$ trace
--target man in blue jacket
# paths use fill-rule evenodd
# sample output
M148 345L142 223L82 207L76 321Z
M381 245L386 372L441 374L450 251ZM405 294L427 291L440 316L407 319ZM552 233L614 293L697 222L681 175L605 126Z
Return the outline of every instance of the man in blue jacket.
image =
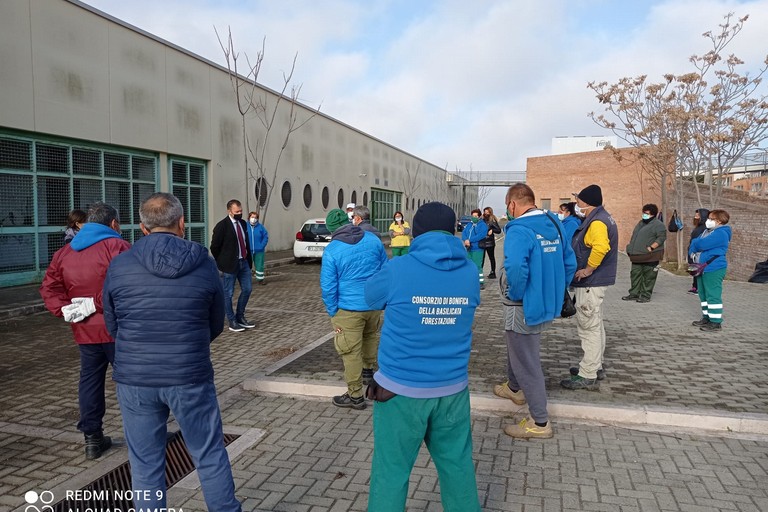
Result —
M229 461L224 445L222 423L214 382L213 368L210 356L210 343L223 331L224 309L224 292L215 262L202 245L183 239L185 225L182 205L176 197L167 193L155 193L143 202L139 212L144 236L128 251L115 258L108 270L103 292L105 322L116 343L113 378L117 383L117 395L121 410L131 466L133 489L143 491L134 495L135 509L166 509L165 457L166 435L169 412L176 418L198 472L208 510L240 512L241 507L234 494L234 484Z
M383 244L375 235L351 224L346 213L339 209L334 209L327 214L326 225L332 236L332 240L324 250L320 278L323 300L335 331L335 347L344 364L344 377L349 390L342 395L333 397L333 405L361 410L366 406L363 394L363 383L372 377L376 362L381 316L380 308L368 308L364 298L364 285L368 278L377 272L387 260Z
M512 220L505 227L505 278L499 282L502 290L505 316L505 334L508 352L507 381L494 387L494 393L519 405L528 403L529 415L518 424L506 426L504 430L507 435L517 438L552 438L553 431L548 418L545 382L540 359L541 333L546 330L560 313L566 288L576 272L576 258L573 250L564 236L560 222L547 212L536 207L534 191L527 185L518 183L509 188L506 197L507 210Z
M485 249L479 247L479 243L487 237L489 228L482 218L482 213L478 208L471 211L471 224L462 231L462 239L467 252L469 259L473 261L478 269L480 288L484 290L483 259Z
M468 371L474 314L481 300L476 265L468 260L463 244L454 234L456 222L454 211L445 204L433 202L420 206L413 219L412 232L414 237L408 254L391 260L365 284L365 299L371 309L385 309L379 354L379 369L369 390L377 401L373 414L374 448L368 511L404 511L410 474L421 445L425 442L438 472L443 509L447 511L480 511L473 460L468 383Z

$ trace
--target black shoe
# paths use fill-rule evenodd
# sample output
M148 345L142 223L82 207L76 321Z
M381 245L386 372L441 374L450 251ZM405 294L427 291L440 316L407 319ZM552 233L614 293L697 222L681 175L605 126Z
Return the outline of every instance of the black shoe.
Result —
M484 290L485 289L485 285L484 283L480 283L480 290Z
M110 437L104 436L102 432L99 432L94 434L85 434L85 453L86 459L92 460L97 459L112 446L112 441Z
M239 325L246 329L250 329L256 327L256 324L251 323L246 320L244 316L242 316L238 318L237 317L236 321Z
M721 323L716 323L710 322L706 324L701 326L700 329L702 331L720 331L721 329Z
M596 373L597 375L596 380L600 381L604 380L606 376L606 372L603 368L599 368ZM577 367L572 367L568 370L572 376L577 376L579 373L579 368Z
M258 281L258 285L263 286L265 286L267 284L265 280L266 279L262 279Z
M650 302L650 298L640 297L642 298L637 298L636 302L641 303L648 303Z
M638 300L639 298L639 296L630 294L630 295L625 296L621 297L622 300L627 301Z
M353 398L347 393L340 396L333 396L332 402L335 406L339 407L348 408L352 408L358 410L365 409L366 405L364 397Z
M581 390L583 389L593 391L599 391L599 382L595 379L586 379L578 375L573 376L569 379L562 380L560 383L561 386L567 389L574 390Z
M368 385L373 378L374 370L365 368L362 371L362 377L363 385Z
M245 327L239 324L238 322L234 321L230 321L229 324L229 330L235 332L241 332L245 330Z
M707 325L711 323L708 316L703 316L700 320L692 322L692 324L690 325L701 327Z
M497 277L495 273L496 272L492 272L486 277L489 279L496 279Z

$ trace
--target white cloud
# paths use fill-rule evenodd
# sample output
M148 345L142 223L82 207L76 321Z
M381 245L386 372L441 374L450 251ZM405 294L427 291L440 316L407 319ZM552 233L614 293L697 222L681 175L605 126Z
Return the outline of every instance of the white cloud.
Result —
M702 33L717 26L728 11L751 17L731 49L749 63L762 62L767 50L762 28L768 24L768 0L741 2L730 0L672 0L626 4L608 0L545 0L537 1L489 0L477 3L458 0L407 2L392 1L360 2L348 0L274 2L267 0L219 1L91 0L92 5L205 57L221 63L221 53L212 26L225 31L230 24L238 48L254 56L266 35L267 50L260 82L277 89L294 56L298 52L295 82L303 84L302 98L309 107L322 103L322 112L441 166L482 169L523 169L527 157L548 154L553 136L601 134L586 114L600 107L586 86L590 80L614 82L620 77L648 74L652 79L668 72L687 72L689 55L709 50Z

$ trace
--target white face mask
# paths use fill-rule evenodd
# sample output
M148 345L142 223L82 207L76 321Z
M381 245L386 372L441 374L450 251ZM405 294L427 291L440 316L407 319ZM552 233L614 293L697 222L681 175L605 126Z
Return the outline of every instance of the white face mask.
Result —
M580 217L585 217L585 209L580 208L578 205L574 205L575 214Z
M395 221L398 222L402 221L402 217L397 217L396 216Z
M709 229L713 229L717 226L716 221L715 221L711 219L707 219L705 223L706 228Z
M349 211L351 212L347 212L348 217L351 222L352 220L354 215L353 212Z
M565 214L563 213L558 213L557 215L559 220L562 221L564 220L565 216Z
M255 225L258 221L259 220L254 217L251 217L249 220L249 221L251 225Z

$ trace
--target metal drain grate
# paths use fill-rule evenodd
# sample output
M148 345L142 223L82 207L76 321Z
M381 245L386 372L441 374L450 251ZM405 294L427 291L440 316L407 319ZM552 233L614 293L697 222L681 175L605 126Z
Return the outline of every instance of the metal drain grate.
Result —
M65 499L53 505L53 512L68 512L76 510L127 510L133 508L130 463L126 462L80 489L80 493L74 494L79 499ZM168 489L196 469L188 451L181 432L177 432L169 437L166 448L166 485ZM224 445L227 446L240 436L224 433Z

